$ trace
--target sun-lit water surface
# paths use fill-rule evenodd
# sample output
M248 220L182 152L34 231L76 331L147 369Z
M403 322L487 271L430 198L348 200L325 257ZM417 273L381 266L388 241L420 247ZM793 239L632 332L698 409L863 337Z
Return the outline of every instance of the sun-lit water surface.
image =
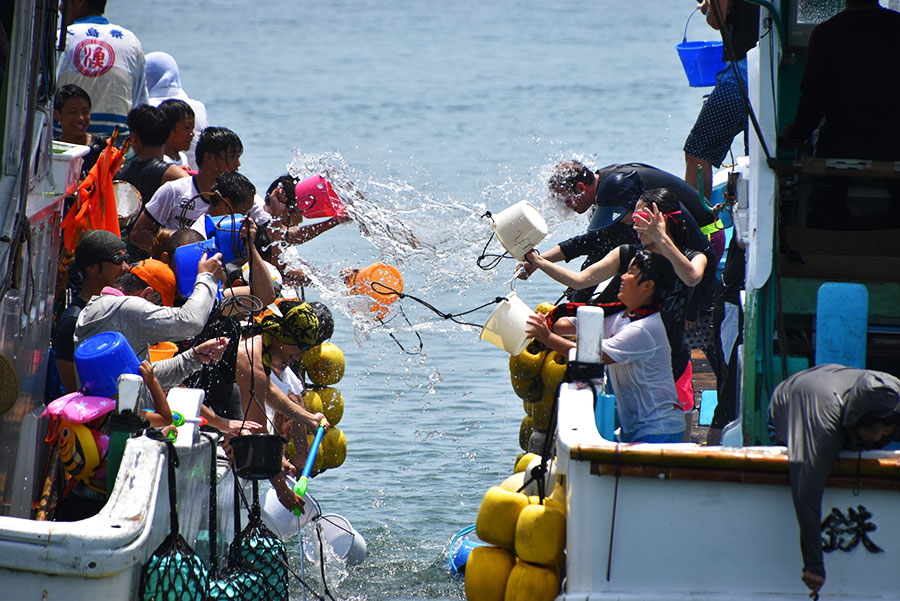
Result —
M478 339L478 329L447 322L408 298L398 302L405 313L381 327L343 289L338 270L379 260L399 266L407 291L450 313L468 310L509 292L514 262L506 260L494 271L481 271L475 262L490 234L489 222L480 216L526 198L540 206L552 229L545 247L583 229L585 220L564 214L544 199L546 177L557 161L578 156L599 167L613 162L644 161L680 174L683 170L682 144L708 90L689 88L674 49L695 2L614 0L582 5L503 0L439 2L341 0L326 3L210 1L199 4L161 0L152 3L110 0L107 16L138 34L146 52L164 50L179 60L185 91L206 103L211 124L234 128L245 144L241 170L261 189L286 169L297 175L324 172L332 178L355 220L296 249L295 261L309 272L319 289L307 289L308 298L323 298L337 314L334 342L346 353L347 373L339 385L347 405L340 426L348 437L347 463L311 481L310 489L326 511L344 514L369 543L366 562L349 570L328 562L328 583L337 599L463 599L462 582L449 576L440 554L455 532L474 521L483 492L510 473L517 450L521 403L508 386L507 354ZM516 285L516 290L529 304L556 300L561 289L542 275ZM715 33L695 18L688 32L689 39L711 39ZM425 344L421 355L404 354L388 335L389 331L410 351L418 348L417 332ZM484 323L491 308L464 317L465 322ZM300 561L295 540L289 544L295 569ZM302 599L301 588L294 584L292 599ZM319 577L307 566L311 584Z

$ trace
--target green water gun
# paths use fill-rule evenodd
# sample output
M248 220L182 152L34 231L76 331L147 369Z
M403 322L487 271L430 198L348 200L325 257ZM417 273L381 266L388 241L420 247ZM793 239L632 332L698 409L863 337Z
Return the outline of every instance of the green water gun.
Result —
M315 460L325 429L325 418L323 418L318 427L300 478L298 479L294 488L294 492L303 499L308 489L308 478ZM293 511L296 516L302 515L299 507L295 507Z

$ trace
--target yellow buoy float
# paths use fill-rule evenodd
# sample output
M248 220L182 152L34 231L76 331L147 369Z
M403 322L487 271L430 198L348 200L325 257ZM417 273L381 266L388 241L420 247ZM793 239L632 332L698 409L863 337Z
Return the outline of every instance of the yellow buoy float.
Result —
M343 464L346 458L347 450L347 442L345 434L339 428L331 427L325 434L322 439L319 452L323 459L323 464L326 469L332 469L338 467Z
M520 447L523 451L527 451L529 440L534 429L534 423L531 416L526 415L521 422L519 434L519 441Z
M546 502L543 504L530 504L520 511L517 521L515 535L515 551L518 557L527 562L549 566L556 566L564 549L566 528L566 516L564 512Z
M466 562L465 577L465 590L467 599L474 601L504 601L506 588L510 573L516 564L516 559L513 553L506 549L490 546L478 546L472 550Z
M488 489L481 503L476 521L476 532L479 539L492 545L508 549L513 549L515 545L516 524L519 514L529 503L527 495L510 491L497 485Z
M305 367L309 379L315 384L321 386L330 386L339 382L343 377L345 369L345 358L341 350L335 344L326 342L307 350L300 363Z
M331 387L328 387L317 390L323 405L323 411L330 425L334 426L338 424L342 418L344 411L344 401L340 391Z
M540 343L533 341L518 355L510 356L509 363L509 367L511 376L518 379L530 381L537 377L540 373L543 362L547 353Z
M313 390L307 390L303 392L302 399L305 408L311 413L324 413L323 408L324 410L322 399L318 392Z
M541 368L541 376L543 383L544 390L549 390L555 392L559 384L563 379L565 373L567 360L559 353L555 351L551 351L545 358Z
M510 572L506 585L504 601L553 601L559 590L560 579L556 569L541 565L535 565L519 560Z

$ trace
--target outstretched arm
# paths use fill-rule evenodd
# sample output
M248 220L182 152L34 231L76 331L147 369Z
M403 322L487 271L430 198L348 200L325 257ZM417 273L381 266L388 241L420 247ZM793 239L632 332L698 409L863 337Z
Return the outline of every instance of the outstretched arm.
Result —
M560 266L549 260L533 250L526 255L526 260L535 265L555 280L576 290L594 286L616 274L619 270L619 249L615 248L602 259L580 272L575 272Z

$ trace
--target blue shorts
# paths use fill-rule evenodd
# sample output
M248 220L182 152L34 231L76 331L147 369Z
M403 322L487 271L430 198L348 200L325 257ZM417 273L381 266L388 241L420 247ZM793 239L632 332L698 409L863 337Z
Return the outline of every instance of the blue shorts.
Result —
M696 121L684 145L684 151L692 156L708 161L712 166L720 167L731 147L734 137L746 129L748 112L741 91L741 85L735 76L733 68L729 63L716 77L716 85L704 104ZM743 89L747 92L747 64L746 59L737 62L737 66L742 78Z

